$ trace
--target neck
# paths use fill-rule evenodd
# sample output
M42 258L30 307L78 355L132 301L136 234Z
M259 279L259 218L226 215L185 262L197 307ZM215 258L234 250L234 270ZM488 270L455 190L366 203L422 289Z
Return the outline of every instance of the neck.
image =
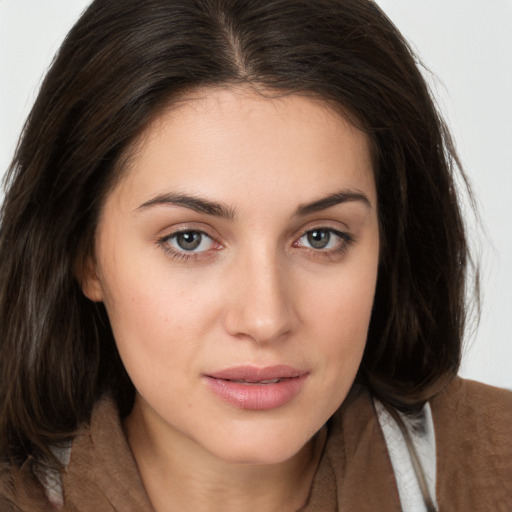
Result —
M199 447L191 440L178 434L162 436L151 427L135 407L133 412L125 420L126 434L148 496L156 512L194 511L199 512L223 511L266 512L296 512L306 503L313 478L325 441L325 428L291 458L283 462L270 464L248 464L234 463L221 460Z

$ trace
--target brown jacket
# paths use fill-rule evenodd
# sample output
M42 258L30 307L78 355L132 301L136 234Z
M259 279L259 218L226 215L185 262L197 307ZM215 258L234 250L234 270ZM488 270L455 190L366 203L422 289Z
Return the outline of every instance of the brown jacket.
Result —
M512 392L457 378L430 402L434 421L437 452L437 500L440 512L512 512ZM305 512L355 511L360 512L400 512L401 508L394 475L382 432L369 393L360 389L352 392L332 419L327 443L313 482ZM64 508L65 512L154 512L141 482L136 465L122 431L117 411L112 401L105 399L95 408L90 426L83 429L73 442L70 462L63 476ZM0 496L0 511L46 512L55 511L45 498L41 487L32 476L28 463L16 479L17 497L13 498L5 488L9 479L5 473L2 479L4 488Z

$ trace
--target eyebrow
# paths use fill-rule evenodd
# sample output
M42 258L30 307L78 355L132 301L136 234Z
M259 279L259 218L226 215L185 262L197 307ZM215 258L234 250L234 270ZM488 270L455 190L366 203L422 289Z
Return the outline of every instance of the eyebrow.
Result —
M170 205L180 206L202 213L231 220L235 218L236 214L234 209L224 204L195 196L178 193L167 193L156 196L137 207L136 211L143 211L153 206ZM301 205L297 208L294 216L304 216L313 213L347 202L357 201L363 203L366 207L371 208L371 204L366 195L359 191L343 190L312 202Z
M193 210L197 212L228 219L233 219L235 216L235 211L226 205L213 201L186 194L176 193L168 193L159 195L149 200L138 207L135 211L143 211L153 206L160 205L170 205L181 206Z
M372 208L371 202L365 194L359 191L342 190L315 201L299 206L296 212L295 216L303 216L323 210L342 203L358 201L364 204L368 208Z

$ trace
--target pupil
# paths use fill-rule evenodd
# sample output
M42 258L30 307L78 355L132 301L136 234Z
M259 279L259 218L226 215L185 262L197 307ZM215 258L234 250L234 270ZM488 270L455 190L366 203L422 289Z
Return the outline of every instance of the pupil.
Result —
M196 249L200 245L201 241L201 234L198 232L185 232L177 235L177 243L181 249L190 251Z
M328 245L330 238L330 232L325 230L315 230L308 233L307 238L309 243L313 248L320 249L324 248Z

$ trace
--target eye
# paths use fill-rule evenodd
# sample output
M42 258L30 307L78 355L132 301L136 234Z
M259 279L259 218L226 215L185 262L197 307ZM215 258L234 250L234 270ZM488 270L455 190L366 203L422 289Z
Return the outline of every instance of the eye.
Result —
M187 231L180 231L164 238L161 242L166 245L170 249L179 253L195 253L207 251L213 248L215 242L207 234L201 231L196 231L191 230Z
M343 250L348 243L352 241L350 235L338 231L330 228L316 228L308 231L301 236L294 245L300 247L304 247L320 251L332 251Z

